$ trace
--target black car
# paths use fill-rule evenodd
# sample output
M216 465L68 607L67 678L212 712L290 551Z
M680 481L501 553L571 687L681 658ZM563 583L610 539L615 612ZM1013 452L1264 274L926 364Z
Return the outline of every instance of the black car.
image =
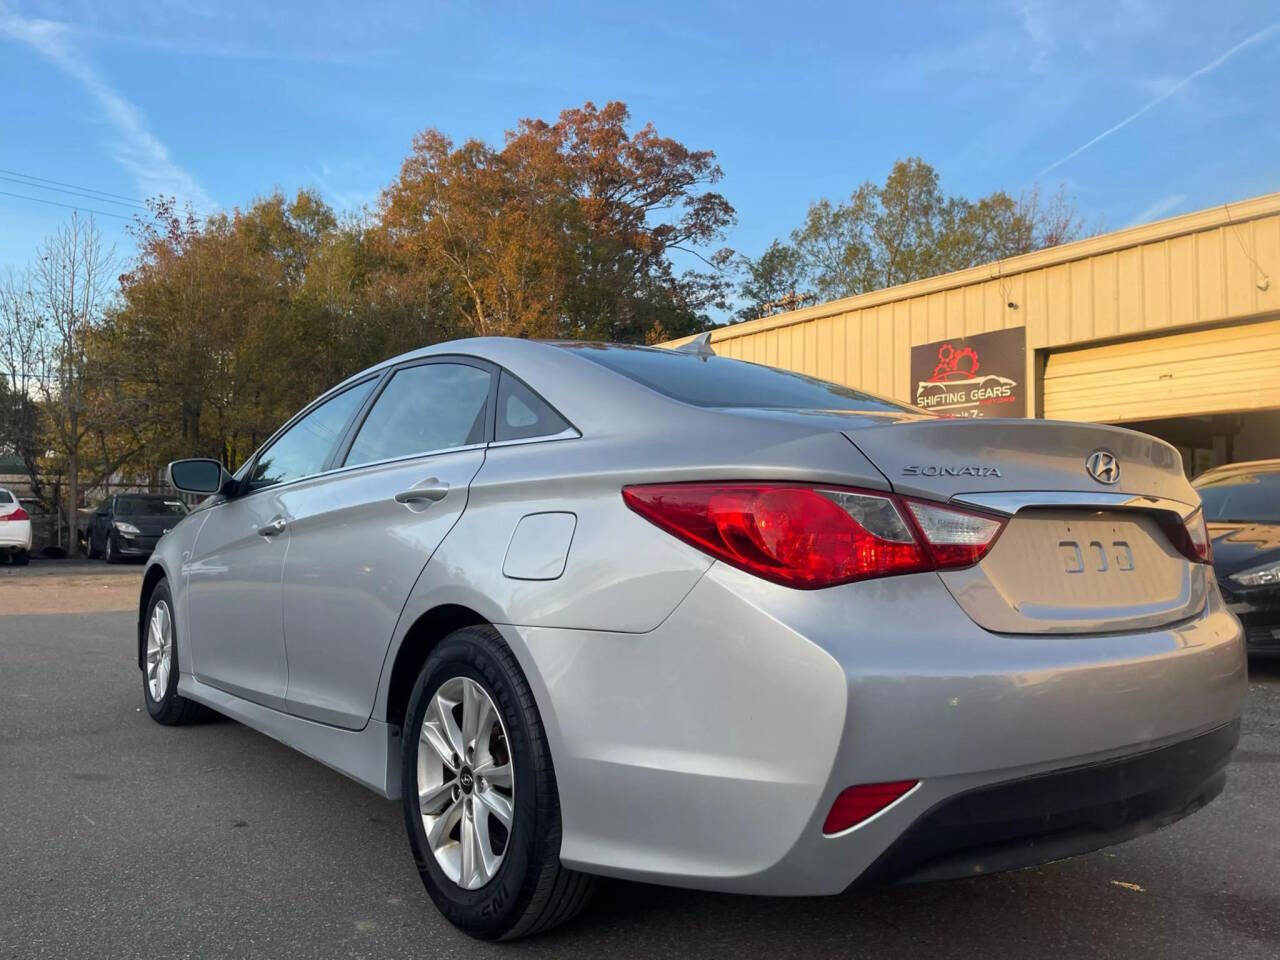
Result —
M161 536L178 523L189 512L184 503L174 496L129 493L113 495L102 502L95 512L88 532L88 554L90 558L103 557L109 564L127 557L145 557L150 555Z
M1210 470L1193 481L1202 498L1213 549L1214 567L1225 601L1245 626L1248 651L1251 655L1280 656L1280 459L1232 464Z

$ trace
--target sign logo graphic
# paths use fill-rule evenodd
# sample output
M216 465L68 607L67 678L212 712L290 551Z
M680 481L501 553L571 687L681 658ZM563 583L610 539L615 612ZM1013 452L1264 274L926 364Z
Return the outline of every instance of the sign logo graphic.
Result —
M960 338L955 338L913 347L911 359L912 377L915 387L915 404L924 409L949 417L1021 417L1026 413L1021 381L1025 375L1025 332L1021 327Z

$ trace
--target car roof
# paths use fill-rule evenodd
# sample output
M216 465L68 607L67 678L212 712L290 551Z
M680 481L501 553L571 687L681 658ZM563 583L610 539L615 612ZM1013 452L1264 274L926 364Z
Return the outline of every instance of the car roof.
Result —
M1195 483L1210 479L1218 478L1239 473L1267 473L1280 472L1280 458L1237 462L1223 465L1209 469L1195 478Z

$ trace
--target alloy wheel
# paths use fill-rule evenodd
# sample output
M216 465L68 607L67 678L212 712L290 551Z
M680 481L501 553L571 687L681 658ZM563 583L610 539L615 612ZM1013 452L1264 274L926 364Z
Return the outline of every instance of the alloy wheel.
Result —
M439 867L449 879L467 891L485 886L496 874L506 855L512 829L515 797L514 776L506 730L497 707L484 687L468 677L456 676L442 683L430 701L420 730L416 773L419 809L427 841Z
M172 617L166 600L159 600L154 606L148 628L146 654L146 676L148 687L152 700L158 703L162 700L167 690L172 665L173 633Z

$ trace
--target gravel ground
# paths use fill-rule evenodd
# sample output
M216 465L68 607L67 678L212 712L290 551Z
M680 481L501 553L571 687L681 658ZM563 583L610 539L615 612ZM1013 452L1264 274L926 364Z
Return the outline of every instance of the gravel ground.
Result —
M1001 876L818 899L766 899L707 894L618 882L608 883L578 922L541 938L504 946L477 944L446 925L429 902L412 866L397 805L238 724L223 720L173 730L155 725L141 708L141 680L132 657L133 601L104 611L14 614L9 598L35 581L52 598L21 602L65 610L96 602L123 603L141 568L31 566L21 577L0 577L0 684L0 957L604 957L990 957L1207 957L1275 959L1280 953L1280 667L1256 664L1241 744L1224 794L1208 808L1163 831L1075 860Z

